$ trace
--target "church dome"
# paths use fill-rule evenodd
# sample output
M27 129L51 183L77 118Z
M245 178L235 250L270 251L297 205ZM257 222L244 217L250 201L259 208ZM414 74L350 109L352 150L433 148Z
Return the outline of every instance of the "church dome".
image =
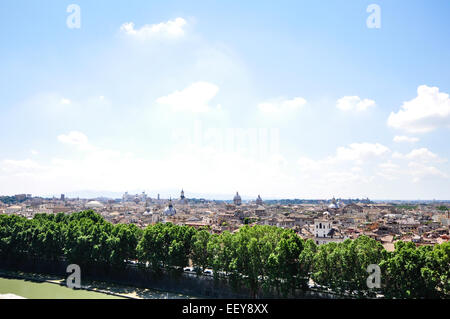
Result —
M153 212L149 210L147 210L142 214L147 216L148 215L153 215Z
M333 209L338 209L338 205L336 203L332 203L328 205L328 208Z
M102 208L104 205L98 201L89 201L86 205L86 207L91 208Z
M241 205L241 198L239 194L238 193L237 191L236 194L233 199L234 204L237 205Z
M332 199L330 204L328 206L329 209L338 209L339 207L337 203L336 202L335 198L333 196L333 199Z
M173 207L172 202L173 201L169 200L169 204L164 211L164 215L167 216L172 216L176 214L176 209Z

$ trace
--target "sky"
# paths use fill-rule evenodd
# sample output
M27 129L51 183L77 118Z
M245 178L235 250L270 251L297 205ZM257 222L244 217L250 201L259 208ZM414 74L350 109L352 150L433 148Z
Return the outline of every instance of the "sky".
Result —
M450 1L324 1L97 1L2 0L0 6L0 195L24 193L43 196L85 191L106 192L146 192L153 197L157 195L177 197L183 187L187 197L194 194L208 198L233 196L237 191L245 198L302 198L306 199L353 198L388 199L450 199L450 36Z

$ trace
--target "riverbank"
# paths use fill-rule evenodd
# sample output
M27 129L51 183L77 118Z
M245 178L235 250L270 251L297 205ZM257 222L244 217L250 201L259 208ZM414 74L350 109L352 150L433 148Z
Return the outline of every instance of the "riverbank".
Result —
M122 294L136 298L154 298L163 299L184 298L188 299L195 298L247 298L251 295L245 287L235 292L226 281L216 281L210 276L193 276L189 274L164 270L157 272L145 267L138 267L134 265L128 265L123 268L117 268L92 265L82 267L81 278L81 284L96 287L106 287L106 291L110 291L112 287L127 287L119 289ZM33 274L33 278L50 280L55 277L55 280L65 280L68 275L66 270L69 263L64 260L59 260L53 261L22 257L18 258L0 259L0 270Z
M25 299L27 298L10 293L6 293L8 294L0 294L0 299Z
M26 279L10 278L6 278L0 277L0 295L6 298L46 299L124 299L121 297L110 294L106 294L98 292L95 292L83 289L71 289L65 286L45 281L34 281Z
M97 281L82 281L81 289L71 289L66 287L66 278L50 275L34 273L29 273L18 271L14 271L0 270L0 280L4 280L0 286L0 294L7 294L11 293L20 296L28 298L28 297L20 295L20 292L8 291L4 289L13 283L5 280L20 280L31 283L43 283L57 285L62 288L76 292L84 291L97 294L91 296L80 293L70 294L65 290L53 289L54 291L58 290L62 297L66 296L70 299L78 299L76 295L79 295L81 300L87 298L102 299L109 296L121 299L189 299L194 297L185 295L159 291L153 289L149 289L126 286L116 284ZM30 289L36 289L39 287L27 287ZM53 298L60 298L56 293ZM20 287L15 287L20 291ZM46 298L41 296L36 298Z

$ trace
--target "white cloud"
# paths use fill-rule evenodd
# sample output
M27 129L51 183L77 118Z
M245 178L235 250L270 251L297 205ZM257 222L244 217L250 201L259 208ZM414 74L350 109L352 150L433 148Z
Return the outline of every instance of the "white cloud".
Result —
M361 163L368 160L381 156L389 152L390 150L389 148L381 144L377 143L353 143L346 147L338 147L335 158L337 160L343 160L356 161L357 163Z
M409 101L404 102L400 109L397 113L391 112L387 122L389 126L410 132L417 133L423 133L432 131L440 127L450 127L450 99L448 94L440 92L438 87L429 87L425 85L420 85L417 90L417 97Z
M358 166L355 166L351 168L351 171L357 173L359 173L363 171L363 170L362 168Z
M176 91L166 96L161 97L156 100L158 104L169 107L173 111L184 111L197 113L210 111L211 107L209 105L210 101L215 97L219 90L218 86L211 83L205 82L197 82L192 84L184 89L180 91ZM220 105L218 108L221 109Z
M435 154L426 149L418 149L404 155L398 152L393 152L395 159L388 160L385 155L391 152L387 147L378 143L354 143L347 146L338 147L335 154L323 158L315 159L304 156L300 157L297 162L300 175L297 179L308 186L308 192L319 193L327 193L331 195L343 196L348 193L350 197L366 196L365 191L376 192L384 197L390 197L397 192L404 191L403 196L423 196L423 185L412 186L411 180L416 184L424 182L447 183L449 175L444 166L431 165L430 163L443 163L444 161ZM411 188L420 187L419 195L412 194Z
M72 131L65 135L63 134L57 137L59 141L63 143L68 144L80 145L88 143L88 139L86 135L80 132L76 131Z
M373 180L373 176L365 176L365 175L353 172L345 171L330 171L332 172L327 172L325 175L325 180L330 184L341 185L350 184L350 183L354 185L357 184L364 184L369 183Z
M89 150L93 148L90 144L86 135L81 132L77 131L72 131L67 134L62 134L57 137L57 138L61 143L66 144L73 145L77 146L80 150Z
M305 171L322 171L335 165L342 165L346 163L357 165L350 168L353 172L360 172L363 170L359 165L365 164L369 161L381 157L391 151L388 148L380 143L353 143L346 147L338 147L336 151L335 155L326 157L326 158L318 160L313 159L303 156L296 160L300 170Z
M396 180L398 178L393 174L384 172L384 171L380 172L377 172L376 175L382 177L382 178L387 180L392 181Z
M413 150L409 153L405 155L405 158L412 160L418 160L424 162L443 162L446 160L441 159L438 155L430 151L426 148L418 148L420 149L415 149Z
M382 163L381 162L378 166L382 169L389 170L394 170L400 167L398 165L393 163L390 161Z
M394 163L391 162L393 161L389 161L378 164L378 168L381 170L377 172L377 175L382 177L390 181L397 179L401 169L399 165Z
M340 161L336 161L334 157L328 157L321 159L314 159L303 156L297 161L299 174L296 178L301 185L307 185L307 189L303 189L303 192L307 192L312 197L317 197L317 194L324 194L328 193L330 197L334 195L341 196L361 196L365 194L358 192L367 187L373 178L365 169L359 166L353 166L353 162Z
M273 192L272 184L266 182L269 180L277 184L280 189L287 194L293 187L294 178L285 172L285 159L278 154L272 154L263 159L257 160L239 152L229 152L219 151L213 147L201 147L194 145L185 145L181 145L172 149L165 158L139 156L110 149L106 149L94 146L76 156L52 158L45 166L30 160L17 161L7 160L0 162L0 186L5 185L5 181L12 180L15 187L8 185L8 192L16 190L25 189L29 192L44 192L55 193L91 189L110 191L124 191L128 189L171 189L183 186L193 192L204 193L213 192L232 195L236 190L243 194L252 194L256 196L258 192L266 194ZM78 146L87 143L87 137L76 134L66 134L62 139L66 144ZM23 176L27 178L13 178L17 176Z
M59 141L76 148L86 147L85 151L73 156L54 157L47 161L38 162L30 159L20 160L7 159L0 162L0 186L5 185L4 191L54 194L89 189L119 192L132 189L153 190L171 189L183 186L192 192L205 193L231 194L237 190L243 194L263 194L267 198L273 196L308 198L322 198L335 195L339 197L371 197L375 189L383 188L384 194L391 194L390 183L385 185L386 180L395 183L395 187L408 189L411 179L418 183L424 180L446 182L448 175L443 168L421 161L422 156L436 158L423 150L404 155L398 162L384 161L384 155L390 151L383 145L376 143L354 143L337 149L335 153L320 159L315 159L304 156L300 158L294 168L281 154L275 153L258 159L238 150L231 151L219 149L213 145L204 146L181 142L163 157L148 157L90 145L87 135L76 131L58 136ZM410 196L417 196L413 194L404 193Z
M62 98L60 101L61 104L65 104L66 105L71 104L71 101L70 100L66 98Z
M394 152L392 155L393 158L398 159L403 159L408 160L419 161L424 163L428 162L443 163L447 161L447 160L440 157L426 148L417 148L419 149L414 149L410 152L406 154L403 154L399 152Z
M396 160L397 164L390 162L380 164L379 166L383 174L388 174L393 178L397 178L401 177L408 178L412 178L413 183L416 183L426 178L447 178L448 174L436 167L431 165L440 164L447 162L447 160L430 151L426 148L417 148L406 154L395 152L392 154L392 158ZM404 183L408 183L405 180Z
M183 36L185 32L184 28L186 27L187 23L185 19L178 17L178 18L157 24L149 25L144 25L139 29L135 29L135 26L133 22L123 23L120 29L125 34L141 39L148 39L157 37L162 38L177 38Z
M296 97L289 100L284 99L280 99L268 101L258 104L258 107L261 112L269 114L274 114L288 112L297 110L302 108L308 102L304 98L300 97Z
M376 105L375 101L368 99L361 99L360 97L356 96L345 96L337 100L337 102L336 107L341 110L344 111L364 111L371 107L373 107Z
M349 194L349 196L362 196L366 194L356 192L370 186L375 177L370 168L376 160L382 159L390 150L385 146L378 143L353 143L344 147L338 147L334 154L321 159L314 159L304 156L300 157L297 161L297 167L301 174L299 180L317 193L324 191L329 192L331 197L333 194Z
M395 136L393 139L394 142L399 143L404 142L411 143L415 143L419 141L419 138L415 137L403 136Z
M404 155L401 153L397 151L396 151L392 153L392 158L396 159L400 159L404 158Z
M35 161L30 159L20 160L14 160L6 159L1 161L0 170L13 176L28 176L34 172L42 169L44 167L40 165Z
M445 173L439 170L438 168L421 163L415 162L411 162L407 164L409 169L410 169L409 173L413 178L413 182L415 182L416 183L425 178L436 177L444 178L448 178L448 174Z
M301 171L306 172L317 171L322 169L324 164L325 160L316 160L309 158L305 156L301 156L297 161L298 167Z

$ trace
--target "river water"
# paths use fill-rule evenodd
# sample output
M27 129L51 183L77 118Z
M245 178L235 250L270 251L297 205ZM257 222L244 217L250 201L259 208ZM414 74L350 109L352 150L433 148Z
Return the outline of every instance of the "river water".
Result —
M12 279L0 277L0 298L10 294L30 299L124 299L124 297L93 291L81 289L71 289L64 285L46 282L38 282L25 279ZM114 284L109 284L103 283L98 287L89 284L90 288L100 288L105 291L129 297L147 299L186 299L194 297L185 295L140 288L122 286Z
M56 284L45 282L34 282L22 279L16 279L0 278L0 294L11 294L30 299L123 299L120 297L102 293L78 289L77 290Z

